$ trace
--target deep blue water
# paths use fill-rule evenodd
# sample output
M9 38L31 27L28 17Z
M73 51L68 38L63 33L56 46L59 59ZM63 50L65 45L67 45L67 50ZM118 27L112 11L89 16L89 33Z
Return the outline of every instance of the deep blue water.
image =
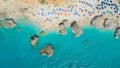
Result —
M40 36L40 31L40 29L32 24L33 23L28 24L20 25L24 23L19 23L16 27L12 29L10 29L0 28L0 68L120 68L120 39L115 39L114 36L113 31L110 31L106 30L102 31L98 29L91 27L84 27L82 28L84 33L79 38L75 38L70 29L71 28L66 29L68 30L68 34L66 35L61 35L56 31L50 32L48 33L44 36ZM54 48L54 52L55 52L53 56L49 58L47 56L43 56L39 54L40 50L46 45L44 44L47 44L50 43L52 44ZM40 37L38 44L36 48L33 48L30 44L30 36L35 34L39 35ZM16 28L19 28L20 26L21 30L19 33ZM86 44L85 42L87 41L88 43Z

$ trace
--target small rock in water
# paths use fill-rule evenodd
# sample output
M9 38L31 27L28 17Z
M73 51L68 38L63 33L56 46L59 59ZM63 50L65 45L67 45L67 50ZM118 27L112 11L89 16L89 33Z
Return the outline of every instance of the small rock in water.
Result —
M72 31L75 35L75 37L79 37L83 32L82 31L78 25L76 21L73 21L70 26L72 30Z
M41 55L47 55L49 57L53 56L54 52L54 50L51 44L46 44L48 45L44 47L40 52Z
M120 27L119 27L115 30L114 35L114 36L117 40L119 37L120 31Z
M43 37L45 35L45 31L41 31L40 33Z
M34 47L36 47L39 37L38 35L34 35L32 36L31 37L31 45Z
M20 29L22 28L17 28L18 31L22 30Z
M15 23L14 19L10 18L9 18L5 19L5 20L4 24L5 28L14 28L16 25L16 21Z
M64 20L60 23L59 24L59 33L63 35L67 33L65 23L67 20L66 19Z
M90 42L87 40L85 40L84 43L86 45Z

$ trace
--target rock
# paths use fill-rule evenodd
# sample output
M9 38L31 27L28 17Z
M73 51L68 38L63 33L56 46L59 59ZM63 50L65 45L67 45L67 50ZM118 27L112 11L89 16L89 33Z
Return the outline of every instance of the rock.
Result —
M65 23L67 20L66 19L64 20L60 23L59 24L59 33L63 35L67 33Z
M119 27L115 30L114 35L114 36L117 40L119 37L120 31L120 27Z
M34 35L32 36L31 37L31 45L34 47L36 47L39 37L38 35Z
M79 37L83 32L82 31L78 25L76 21L73 21L70 26L72 30L72 31L75 35L75 37Z
M27 12L28 10L28 8L24 8L20 10L23 12Z
M45 31L41 31L40 33L43 37L45 35Z
M105 19L103 24L104 28L110 29L114 29L115 27L116 25L117 27L117 22L115 20L106 18Z
M97 15L95 16L91 19L90 24L95 27L100 28L102 27L101 20L102 15Z
M7 20L6 18L4 24L5 28L14 28L16 26L16 22L11 18L7 18Z
M53 56L54 52L54 50L51 44L46 44L48 45L44 47L40 52L41 55L47 55L49 57Z
M21 31L21 28L17 28L18 31Z
M85 40L84 43L86 45L90 42L87 40Z

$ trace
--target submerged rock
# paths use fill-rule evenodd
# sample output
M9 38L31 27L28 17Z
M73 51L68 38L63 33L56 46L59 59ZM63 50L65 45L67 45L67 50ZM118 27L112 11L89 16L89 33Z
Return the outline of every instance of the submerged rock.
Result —
M41 55L47 55L49 57L53 56L54 52L54 50L51 44L46 44L48 45L44 47L40 52Z
M5 28L14 28L16 25L16 21L15 23L14 19L10 18L9 18L5 19L5 20L4 24Z
M64 35L64 34L68 33L67 32L66 28L65 23L67 20L66 19L64 20L60 23L59 24L59 33Z
M79 37L83 32L82 31L78 25L76 21L73 21L70 26L72 30L72 31L75 35L75 37Z
M34 35L32 36L31 37L31 45L34 47L36 47L39 37L38 35Z
M17 31L21 31L21 28L17 28Z
M91 19L90 24L95 27L101 28L102 27L101 23L101 19L102 15L97 15L95 16Z
M41 31L40 33L43 37L45 35L45 31Z
M90 42L88 40L84 40L84 44L86 45Z
M119 37L120 31L120 27L119 27L115 30L114 35L114 36L117 40Z
M114 29L115 27L116 25L117 27L117 22L114 21L116 20L105 18L104 23L103 24L104 28L110 29Z

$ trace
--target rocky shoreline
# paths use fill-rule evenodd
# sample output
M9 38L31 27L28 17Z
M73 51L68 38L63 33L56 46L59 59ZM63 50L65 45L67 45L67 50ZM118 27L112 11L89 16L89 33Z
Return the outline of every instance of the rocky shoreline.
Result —
M17 26L17 22L14 19L18 18L22 16L26 18L24 19L29 19L33 20L33 22L39 26L43 31L40 32L40 35L43 36L44 36L46 31L48 31L52 29L57 29L59 33L59 34L63 35L67 34L67 28L65 27L70 27L72 32L75 37L80 37L83 33L82 29L79 27L84 26L88 26L90 25L96 28L112 30L114 30L114 36L117 40L119 38L120 32L120 17L119 6L112 1L104 0L94 0L90 1L90 0L81 1L83 0L77 1L70 1L71 3L59 6L57 5L51 5L47 3L44 4L46 5L41 4L36 0L30 0L30 2L27 0L22 0L24 1L18 0L18 2L16 3L14 3L14 0L8 1L3 1L1 0L0 2L1 6L0 7L2 10L0 10L0 27L2 27L2 24L3 24L6 29L11 29ZM42 55L44 54L48 56L49 57L53 56L54 52L54 48L53 48L52 44L46 44L44 48L40 50L40 54ZM38 37L40 36L35 34L30 37L30 44L34 47L36 47L40 37ZM86 46L88 43L88 41L85 41ZM1 18L3 20L4 18L4 22L2 23ZM19 28L16 30L21 31L21 29ZM58 1L57 4L59 1L61 2L60 0L56 0ZM95 1L95 3L92 3L92 1L94 2ZM52 3L54 3L53 1ZM10 4L10 8L9 6ZM3 3L5 4L2 4Z
M65 22L68 20L64 20L60 23L59 24L59 33L63 35L67 33Z
M14 28L16 25L16 21L15 23L14 19L10 18L6 18L4 24L5 28Z
M78 37L83 33L76 21L73 21L70 26L72 30L73 34L74 32L75 37Z

